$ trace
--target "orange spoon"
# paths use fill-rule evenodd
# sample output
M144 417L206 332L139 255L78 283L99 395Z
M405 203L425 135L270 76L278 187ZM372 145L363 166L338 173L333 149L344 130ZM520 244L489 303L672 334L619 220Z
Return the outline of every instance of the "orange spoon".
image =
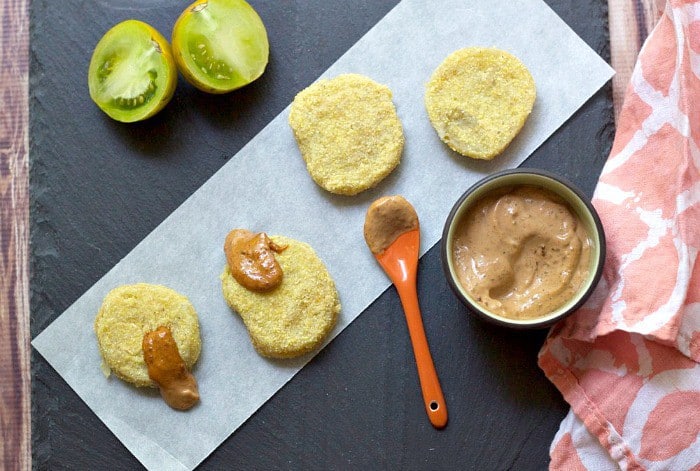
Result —
M404 311L411 341L413 347L422 394L427 414L432 425L437 428L444 428L448 419L446 404L429 348L422 320L416 289L416 279L420 238L417 216L412 206L400 196L380 198L370 206L365 223L365 238L375 257L397 289ZM383 227L389 231L379 235L381 244L377 245L374 229L379 230ZM408 214L416 222L408 221L404 214L395 214L395 210L402 211L412 211Z

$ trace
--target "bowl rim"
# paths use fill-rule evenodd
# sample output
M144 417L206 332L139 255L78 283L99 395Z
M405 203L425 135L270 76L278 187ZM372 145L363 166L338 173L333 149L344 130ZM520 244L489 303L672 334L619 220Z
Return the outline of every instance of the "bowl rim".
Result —
M592 294L599 282L603 271L606 254L606 239L604 230L598 214L588 197L574 183L563 177L551 172L534 168L521 167L513 169L508 169L489 174L472 185L456 200L447 217L443 228L440 251L441 262L444 274L452 291L456 296L469 310L480 318L492 323L502 326L519 329L535 329L549 327L576 311ZM539 179L550 180L567 188L577 198L592 220L595 232L597 233L599 250L597 260L595 260L595 271L585 290L579 292L577 301L560 313L552 317L547 316L529 321L512 320L488 313L465 296L460 285L451 272L449 262L451 255L448 245L448 236L459 212L466 200L478 189L493 182L514 175L533 175ZM512 185L521 185L533 184L529 182L519 183L515 181ZM567 195L560 195L572 206ZM550 191L560 194L554 189L546 187Z

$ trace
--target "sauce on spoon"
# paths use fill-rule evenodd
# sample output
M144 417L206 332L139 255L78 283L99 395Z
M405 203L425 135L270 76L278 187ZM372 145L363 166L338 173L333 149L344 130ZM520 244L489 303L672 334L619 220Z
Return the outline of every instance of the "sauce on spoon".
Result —
M367 212L364 227L364 236L367 244L373 254L379 254L383 252L402 234L411 230L419 229L419 223L417 213L411 204L400 195L381 197L371 204Z

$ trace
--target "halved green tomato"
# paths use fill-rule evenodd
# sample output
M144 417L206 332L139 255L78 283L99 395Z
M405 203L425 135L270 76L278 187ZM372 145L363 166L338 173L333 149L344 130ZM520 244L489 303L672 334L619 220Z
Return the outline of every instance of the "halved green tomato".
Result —
M173 51L178 68L188 82L201 90L211 93L226 93L251 83L263 73L268 62L269 46L266 30L262 21L254 9L243 0L198 0L187 8L180 16L174 26L172 39Z
M110 117L121 122L133 122L143 120L154 115L164 107L172 98L177 82L177 71L168 42L161 34L148 24L137 20L127 20L112 27L100 40L94 50L89 67L88 82L90 95L94 102Z

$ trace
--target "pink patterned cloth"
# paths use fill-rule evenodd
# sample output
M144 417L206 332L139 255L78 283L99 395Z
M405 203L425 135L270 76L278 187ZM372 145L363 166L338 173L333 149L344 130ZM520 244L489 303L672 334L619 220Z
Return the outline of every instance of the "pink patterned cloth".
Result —
M640 53L619 119L616 138L593 198L606 232L608 249L603 278L589 302L577 313L553 328L539 355L539 365L572 407L551 445L551 468L567 470L645 469L652 470L700 470L700 263L696 263L700 246L700 1L668 0L664 14Z

